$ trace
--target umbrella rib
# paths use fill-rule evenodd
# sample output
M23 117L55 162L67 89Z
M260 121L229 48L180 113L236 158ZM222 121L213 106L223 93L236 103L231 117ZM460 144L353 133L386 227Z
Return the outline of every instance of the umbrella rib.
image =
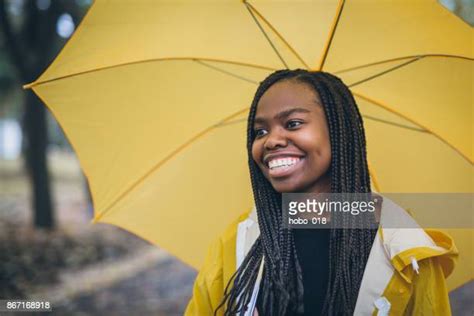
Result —
M248 121L247 120L247 118L243 118L241 119L237 119L237 120L221 122L214 125L217 129L218 128L222 127L239 123Z
M323 69L325 62L335 34L338 24L340 20L345 2L345 0L340 0L338 4L338 6L336 10L336 14L332 25L331 30L327 39L323 53L320 60L319 65L317 69L320 71Z
M239 115L248 111L248 106L228 116L222 120L218 123L211 126L203 130L194 136L189 139L153 166L144 174L136 180L111 203L102 211L95 216L92 223L96 223L120 201L130 192L133 190L155 171L157 170L168 161L181 152L189 146L195 141L206 134L212 131L218 125L226 122L231 120L235 117Z
M398 127L407 129L419 132L428 133L429 133L427 130L406 125L394 122L382 119L372 116L362 114L364 115L361 115L365 118L375 121Z
M419 60L424 57L417 57L401 64L395 66L381 72L377 73L373 75L358 81L347 85L349 86L347 87L353 87L355 86L371 80L384 75L391 72L408 65Z
M235 74L231 72L212 65L204 62L200 60L196 59L194 61L202 65L217 71L231 76L254 84L258 84L258 82L242 76Z
M279 58L287 70L289 68L287 64L279 52L276 48L273 43L270 39L268 35L265 31L252 11L250 5L246 2L244 2L245 5L250 14L260 30L263 34L272 48Z
M355 91L352 91L353 95L365 100L390 112L399 116L420 127L420 128L425 130L453 149L456 152L464 159L471 164L474 164L474 162L459 149L433 130L425 126L404 114L399 112L385 104L380 101L375 100Z
M425 58L440 57L445 58L462 59L472 61L474 61L474 58L472 58L464 56L457 55L441 54L424 54L420 55L412 55L394 58L379 61L365 64L348 68L332 72L335 74L339 74L368 67L382 64L401 60L410 59L421 57Z
M288 42L266 18L250 3L246 0L245 3L248 7L250 7L253 12L257 15L258 15L261 20L273 31L288 48L295 56L305 67L306 69L310 69L310 67L298 53Z
M230 64L272 71L277 69L270 67L261 65L253 64L242 62L219 59L210 58L190 57L164 57L162 58L156 58L144 60L129 62L115 65L107 66L102 67L62 76L40 81L35 81L31 83L23 85L23 89L29 89L41 84L44 84L60 80L101 71L106 70L127 66L145 63L164 61L196 61L196 60Z

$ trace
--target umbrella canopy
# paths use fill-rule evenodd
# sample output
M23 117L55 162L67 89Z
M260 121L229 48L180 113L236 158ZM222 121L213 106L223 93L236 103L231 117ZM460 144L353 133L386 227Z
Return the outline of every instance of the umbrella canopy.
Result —
M253 207L245 147L247 111L258 83L273 70L283 68L303 68L333 72L350 85L364 116L368 141L368 156L374 185L380 192L473 192L472 107L474 95L473 29L433 0L393 1L198 1L96 0L73 36L53 63L37 80L29 85L51 110L74 148L88 180L94 203L95 220L120 226L166 249L192 266L199 267L208 245L237 215ZM451 230L461 254L460 267L448 281L451 289L472 279L472 230Z

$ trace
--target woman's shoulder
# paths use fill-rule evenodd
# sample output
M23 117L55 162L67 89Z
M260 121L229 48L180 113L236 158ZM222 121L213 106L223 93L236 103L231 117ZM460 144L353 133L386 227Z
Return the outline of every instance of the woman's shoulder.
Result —
M235 243L239 228L240 227L255 220L256 216L254 208L250 210L246 211L241 214L228 225L223 232L219 237L220 242L224 245L228 245L230 243Z
M373 311L371 306L375 306L379 311L389 308L394 315L449 315L449 305L445 304L448 298L445 279L452 273L458 253L453 241L449 235L439 230L425 230L421 228L387 228L379 227L367 264L360 290L356 310L360 314L369 314ZM432 298L439 302L436 307L431 305ZM446 313L431 313L427 311L446 311ZM404 311L417 311L417 313L404 314Z
M451 236L447 233L441 230L431 229L425 229L420 226L410 212L404 209L389 199L383 199L383 204L379 228L380 244L390 260L394 268L400 272L410 265L416 267L418 262L430 258L438 258L446 277L452 273L458 255L458 251Z
M236 254L238 246L238 240L242 235L242 227L248 224L252 218L252 209L243 213L226 226L222 233L212 241L208 248L207 254L201 269L201 275L205 278L207 283L211 283L219 279L223 281L229 280L236 268Z
M185 315L203 315L212 314L222 300L225 288L236 269L236 243L239 227L243 223L250 217L252 211L247 211L239 216L224 229L223 233L216 237L213 242L209 245L206 257L200 270L196 278L193 290L193 296L186 310ZM218 314L220 315L223 309L221 309Z

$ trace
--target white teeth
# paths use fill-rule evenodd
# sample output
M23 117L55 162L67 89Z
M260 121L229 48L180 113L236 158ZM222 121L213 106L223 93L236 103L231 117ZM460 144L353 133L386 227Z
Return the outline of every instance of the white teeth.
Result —
M270 160L268 164L270 169L272 169L281 167L285 167L293 165L297 163L300 159L301 158L280 158L278 159Z

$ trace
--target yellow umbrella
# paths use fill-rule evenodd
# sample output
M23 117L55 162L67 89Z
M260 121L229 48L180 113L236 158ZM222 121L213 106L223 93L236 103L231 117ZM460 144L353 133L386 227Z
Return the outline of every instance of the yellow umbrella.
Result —
M89 182L95 209L95 220L120 226L164 248L194 267L200 267L207 246L237 215L253 207L246 160L245 141L245 120L257 83L272 71L284 67L323 70L335 73L351 86L364 115L368 139L368 153L375 187L381 192L473 192L472 110L473 98L473 29L433 0L397 1L196 1L96 0L76 32L50 67L34 82L29 85L48 106L61 125L75 150ZM450 288L457 287L472 278L472 230L451 230L461 253L460 266L449 280Z

